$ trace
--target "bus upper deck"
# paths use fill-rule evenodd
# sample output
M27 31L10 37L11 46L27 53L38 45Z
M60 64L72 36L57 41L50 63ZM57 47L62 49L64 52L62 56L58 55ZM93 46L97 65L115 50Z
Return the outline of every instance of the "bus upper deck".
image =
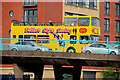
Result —
M75 27L80 26L96 26L100 27L100 25L99 18L95 16L80 16L74 15L76 16L70 16L68 15L64 17L64 22L52 22L53 25L52 25L48 22L37 22L39 23L35 22L19 22L16 20L11 21L14 23L13 26L67 26L65 27L70 26L77 26ZM74 25L70 25L73 23L74 21Z

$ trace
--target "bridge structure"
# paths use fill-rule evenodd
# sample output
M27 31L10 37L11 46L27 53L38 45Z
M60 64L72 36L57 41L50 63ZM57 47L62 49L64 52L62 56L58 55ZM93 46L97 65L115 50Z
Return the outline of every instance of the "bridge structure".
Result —
M44 65L53 65L54 69L55 80L62 80L62 74L66 71L68 71L64 69L66 68L62 68L62 65L73 66L73 68L71 70L71 74L73 74L73 80L80 80L80 78L82 66L92 66L107 67L111 67L120 68L120 55L110 54L103 54L87 53L77 53L61 52L50 52L40 51L42 52L36 51L13 51L5 50L1 50L2 64L13 64L13 66L15 74L15 78L18 79L23 79L23 72L33 72L35 75L35 80L42 80L43 71Z
M80 43L77 45L76 46L81 47L82 45L85 45L85 50L88 43L90 43L93 41L85 41L85 43L84 44L80 44L81 41L82 42L81 40L62 40L62 43L66 42L66 46L65 44L60 47L61 51L59 49L55 48L52 52L50 48L51 45L47 47L48 48L46 49L51 51L45 51L44 50L46 47L44 47L42 42L45 40L48 40L59 43L58 42L58 40L44 39L18 39L4 38L6 39L1 38L0 41L0 50L1 54L0 54L2 62L1 64L13 64L14 74L15 72L15 78L20 80L23 79L23 73L26 72L33 72L35 75L35 80L42 80L43 71L44 65L53 65L54 70L55 80L62 80L62 75L65 73L69 73L73 75L73 80L80 80L81 70L82 70L82 66L86 66L111 67L120 68L120 55L118 54L109 54L110 52L109 44L114 43L111 45L114 45L120 43L120 42L116 42L110 41L111 42L98 41L95 43L107 43L108 45L109 46L105 49L108 49L108 51L105 55L105 53L99 54L97 52L93 53L88 53L74 52L76 53L67 52L67 50L65 50L65 45L66 47L68 43L73 42ZM23 43L29 41L29 40L40 41L41 41L39 48L43 50L34 51L31 51L32 48L36 46L33 45L27 46L25 47L32 47L26 50L25 49L27 48L23 48ZM73 66L73 68L71 69L67 69L62 67L63 65L68 66ZM17 42L18 41L17 45L11 45L10 47L11 42L13 43ZM74 47L75 45L74 44L76 43L72 43L72 47ZM67 49L74 49L70 47L70 48ZM19 47L21 49L16 49ZM27 40L28 40L28 41L24 41ZM94 40L93 42L95 42Z

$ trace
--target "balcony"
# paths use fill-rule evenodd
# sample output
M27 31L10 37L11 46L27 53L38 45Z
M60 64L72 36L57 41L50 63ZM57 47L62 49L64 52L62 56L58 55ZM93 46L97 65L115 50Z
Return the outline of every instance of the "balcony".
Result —
M37 15L32 15L34 16L23 16L22 18L22 22L27 23L37 23Z
M23 7L36 7L37 5L37 0L24 0L23 3Z

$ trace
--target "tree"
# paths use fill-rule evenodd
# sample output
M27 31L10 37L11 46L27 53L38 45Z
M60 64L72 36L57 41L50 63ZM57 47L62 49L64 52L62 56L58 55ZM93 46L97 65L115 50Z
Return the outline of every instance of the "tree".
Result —
M104 70L102 73L103 76L103 80L119 80L119 76L120 72L116 69L109 68L108 70Z

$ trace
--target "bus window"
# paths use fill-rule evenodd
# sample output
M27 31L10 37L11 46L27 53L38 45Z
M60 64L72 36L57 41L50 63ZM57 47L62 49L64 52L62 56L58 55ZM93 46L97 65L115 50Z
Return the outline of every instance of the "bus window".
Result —
M94 17L93 19L92 17L92 26L98 26L99 28L100 24L99 19Z
M38 34L37 39L49 39L49 35L39 35ZM49 40L42 40L42 43L49 43ZM37 43L41 43L41 40L38 40Z
M25 40L23 41L35 41L36 43L36 40L26 40L29 39L36 39L36 35L24 35Z
M79 18L78 21L78 26L89 26L90 19L88 18Z
M13 35L13 38L16 38L16 35Z
M22 41L24 40L21 38L23 38L23 35L18 35L20 36L18 37L22 39ZM21 40L19 40L19 41L20 41Z
M65 26L76 26L77 24L77 18L65 18Z
M23 38L23 35L19 35L19 38Z
M70 35L70 40L76 40L76 35L72 35L71 37ZM70 44L76 44L76 41L70 41Z
M83 40L79 42L81 43L79 44L88 44L88 43L87 39L88 41L88 36L80 36L80 40ZM85 40L86 40L86 41L85 42Z

